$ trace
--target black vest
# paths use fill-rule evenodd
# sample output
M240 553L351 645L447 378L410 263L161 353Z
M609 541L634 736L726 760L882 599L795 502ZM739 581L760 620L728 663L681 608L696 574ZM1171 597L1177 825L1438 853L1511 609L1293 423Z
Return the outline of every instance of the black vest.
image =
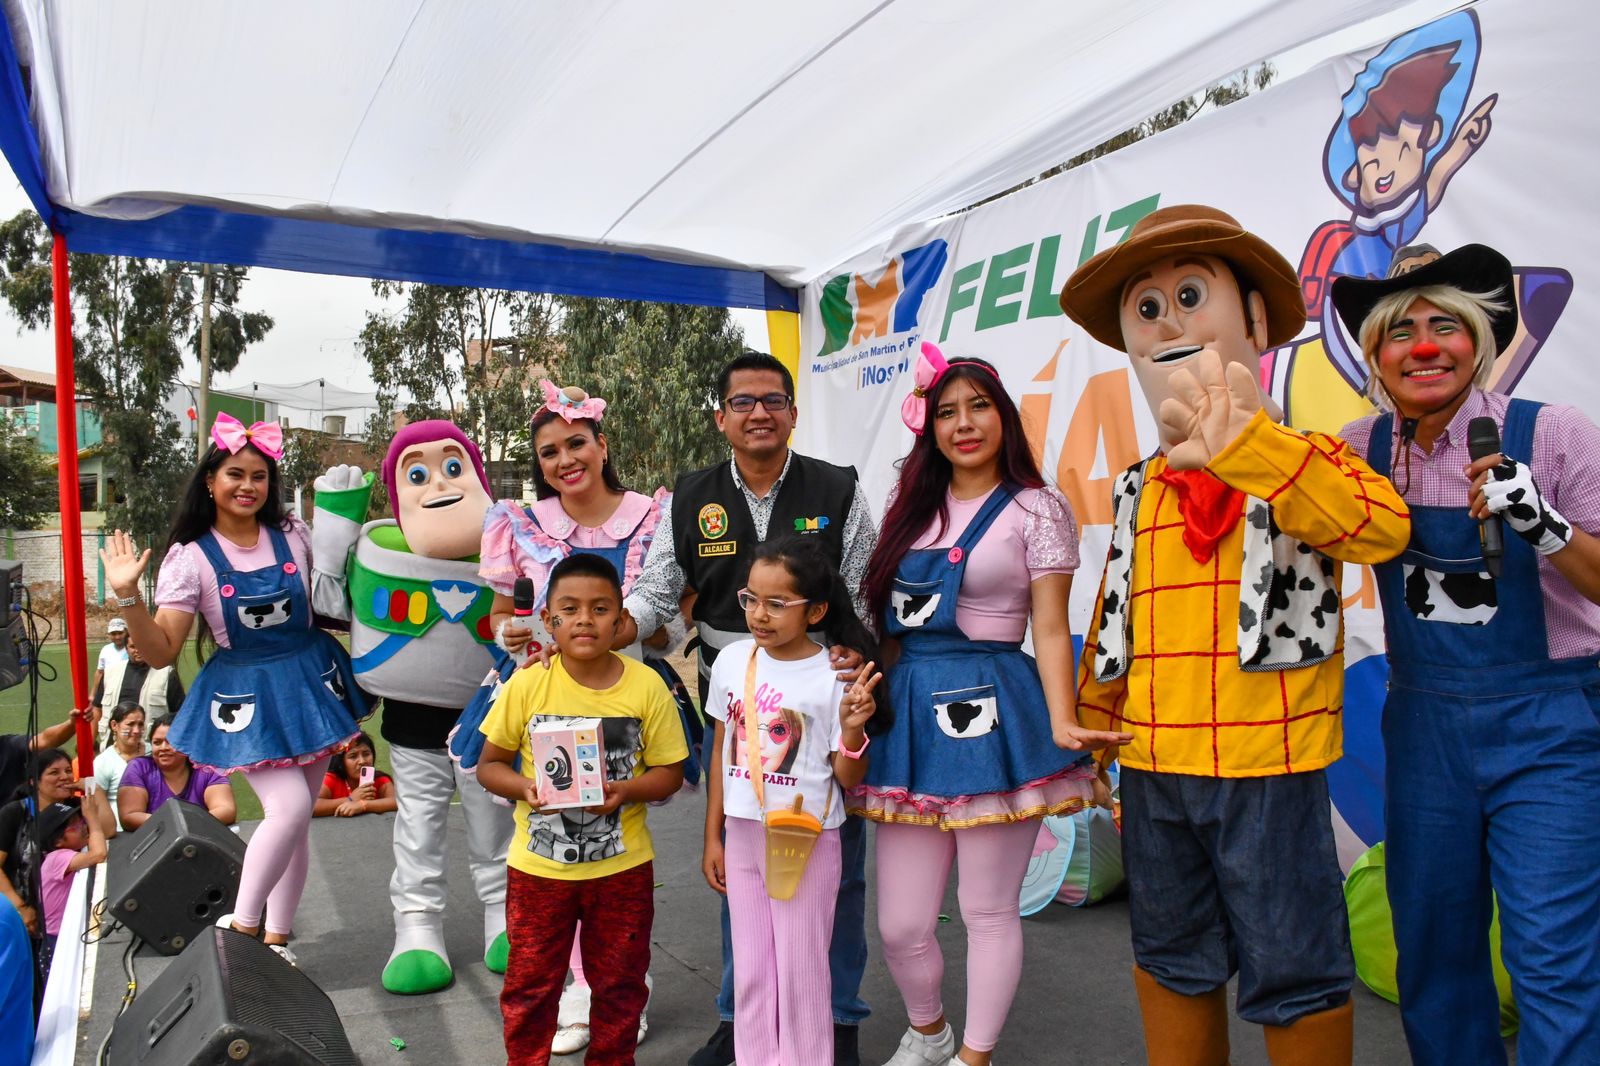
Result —
M735 597L747 580L752 547L759 542L743 491L734 479L730 462L724 461L712 467L682 475L676 483L672 500L672 523L675 555L685 575L686 587L696 591L693 620L724 631L746 632L745 616ZM854 468L841 467L792 452L792 461L776 498L767 531L769 539L793 532L820 538L836 568L842 560L844 525L854 498L857 476Z

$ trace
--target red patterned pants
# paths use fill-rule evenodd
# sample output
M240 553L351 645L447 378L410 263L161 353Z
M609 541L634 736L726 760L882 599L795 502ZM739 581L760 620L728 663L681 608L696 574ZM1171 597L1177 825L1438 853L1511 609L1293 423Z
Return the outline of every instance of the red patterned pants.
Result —
M500 1001L508 1061L515 1066L547 1066L556 1029L559 1002L578 922L582 922L581 947L586 975L592 991L590 1022L591 1039L585 1060L588 1066L634 1066L638 1022L649 998L645 978L650 959L650 939L653 916L653 864L648 862L622 872L592 880L568 881L540 877L509 868L506 903L510 956Z

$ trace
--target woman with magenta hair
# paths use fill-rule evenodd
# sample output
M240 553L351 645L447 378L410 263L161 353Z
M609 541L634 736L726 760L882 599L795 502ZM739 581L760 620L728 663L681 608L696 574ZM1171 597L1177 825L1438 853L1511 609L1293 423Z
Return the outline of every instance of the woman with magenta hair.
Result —
M285 508L279 478L283 434L276 423L243 424L224 412L211 429L211 444L190 478L178 506L156 588L154 616L141 602L140 585L152 552L137 549L130 534L117 529L100 555L131 636L155 668L174 664L198 618L197 657L203 664L170 731L170 743L197 765L224 775L242 771L261 801L265 815L249 841L232 922L234 930L257 936L292 963L287 943L304 886L309 858L307 835L313 803L331 755L357 732L356 721L370 709L354 682L348 655L336 640L313 626L309 595L310 553L308 528Z
M849 810L879 823L876 841L879 928L887 964L904 1000L911 1024L888 1066L987 1066L1015 994L1023 958L1018 896L1038 831L1038 819L1110 799L1099 789L1088 751L1127 741L1126 735L1083 730L1076 720L1072 684L1073 654L1067 611L1072 574L1079 562L1077 524L1063 495L1045 484L1033 460L1016 406L990 364L974 357L946 360L935 346L924 342L901 417L917 437L903 463L863 585L875 616L881 620L893 727L876 741L864 784L853 791ZM952 864L959 868L958 894L968 937L967 1025L959 1050L941 1000L943 961L934 933ZM1036 660L1020 649L1031 620Z
M632 589L670 495L663 488L654 498L626 489L615 474L602 424L608 403L575 387L560 388L546 379L539 383L546 401L531 421L536 502L530 508L511 500L493 505L484 521L480 575L495 593L491 624L502 647L521 661L551 642L538 619L551 569L570 553L585 552L606 558L621 576L624 595ZM582 1050L589 1042L590 989L585 977L577 938L571 956L573 980L562 995L552 1052L566 1055ZM477 728L490 703L479 699L452 735L452 753L474 766L484 738ZM533 580L535 613L527 618L514 616L514 582L523 576ZM625 652L657 665L637 643ZM647 1033L646 1016L641 1015L639 1037ZM660 642L664 648L672 638L663 631ZM666 683L682 685L673 674Z

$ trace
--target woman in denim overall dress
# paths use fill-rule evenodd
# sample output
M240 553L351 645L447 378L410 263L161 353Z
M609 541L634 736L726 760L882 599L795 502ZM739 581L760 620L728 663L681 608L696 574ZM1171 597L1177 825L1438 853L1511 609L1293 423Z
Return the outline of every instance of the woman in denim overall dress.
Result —
M278 425L259 422L247 428L224 413L212 431L213 443L185 489L156 591L158 610L153 618L138 599L139 583L151 553L137 553L130 537L119 529L101 555L133 638L154 666L170 665L182 649L197 613L202 618L199 655L211 638L216 641L174 722L168 740L195 763L226 775L242 770L263 804L264 816L248 844L235 911L222 922L253 936L265 929L264 941L294 962L286 946L305 881L309 858L307 834L314 801L332 753L357 732L356 721L371 709L355 682L347 653L335 639L314 627L308 593L309 533L283 506L277 464L282 448Z
M1077 528L1063 496L1043 486L1014 406L990 364L967 358L947 363L934 345L924 344L902 417L918 438L904 463L864 585L875 614L899 649L885 673L895 724L875 742L865 784L852 791L849 809L879 823L876 838L879 925L887 961L912 1023L889 1066L960 1063L987 1066L1017 987L1023 957L1018 895L1042 816L1083 808L1097 794L1088 751L1127 739L1079 728L1074 713L1071 640L1066 614L1071 572L1077 567ZM969 948L966 1025L959 1051L939 994L943 962L933 933L952 864L959 865L959 895ZM1031 617L1038 660L1020 650Z
M1497 354L1506 350L1518 329L1510 262L1487 246L1468 245L1442 257L1426 245L1401 250L1388 280L1335 282L1334 303L1362 345L1382 414L1353 423L1340 434L1407 498L1412 536L1405 554L1377 568L1391 677L1384 712L1388 892L1394 919L1401 1012L1412 1057L1418 1065L1505 1062L1488 932L1497 896L1503 955L1521 1017L1517 1061L1528 1066L1600 1061L1600 766L1600 540L1583 530L1600 530L1600 428L1573 407L1548 406L1484 391ZM1481 546L1479 520L1493 514L1503 526L1503 556ZM1468 441L1492 427L1499 435L1474 450Z

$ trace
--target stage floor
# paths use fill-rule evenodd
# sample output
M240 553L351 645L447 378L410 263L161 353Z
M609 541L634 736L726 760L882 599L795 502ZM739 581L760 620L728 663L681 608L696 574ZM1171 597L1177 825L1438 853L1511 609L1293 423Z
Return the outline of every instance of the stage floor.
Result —
M318 819L312 829L313 860L294 945L302 969L334 1000L352 1045L366 1066L445 1066L504 1062L498 1000L500 979L482 968L480 922L465 865L464 829L456 808L451 821L452 866L447 938L458 973L454 986L433 996L401 997L386 994L377 981L391 943L390 875L392 815ZM1139 1064L1145 1060L1133 985L1126 901L1115 899L1083 910L1055 904L1025 922L1026 951L1023 981L995 1059L1002 1066ZM686 793L649 813L656 843L657 912L653 940L654 997L649 1012L650 1032L636 1059L643 1066L681 1066L715 1027L714 997L719 973L717 900L700 875L703 798ZM862 992L875 1011L860 1031L863 1063L876 1066L891 1056L906 1025L896 990L878 952L869 890L869 942L873 950ZM128 934L120 929L98 946L90 1011L80 1026L77 1063L89 1066L111 1026L125 984L121 965ZM1393 1066L1409 1062L1397 1009L1357 985L1355 1062L1364 1066ZM940 937L946 956L946 1003L957 1028L964 1012L965 934L952 888ZM1268 1063L1258 1028L1232 1020L1234 1066ZM140 987L147 987L169 960L141 950L134 960ZM551 1061L576 1066L581 1055ZM403 1052L390 1044L393 1037L405 1041Z

